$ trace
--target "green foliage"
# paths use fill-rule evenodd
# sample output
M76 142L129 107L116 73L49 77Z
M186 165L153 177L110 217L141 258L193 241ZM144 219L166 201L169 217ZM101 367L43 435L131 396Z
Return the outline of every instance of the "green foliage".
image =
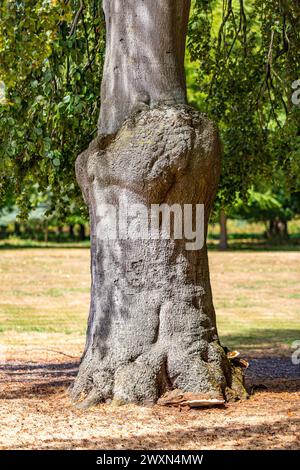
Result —
M259 191L252 188L249 190L248 197L248 202L246 206L243 201L239 199L234 206L229 212L229 216L235 219L239 219L248 220L252 222L256 221L271 222L275 220L281 221L285 223L292 220L296 216L300 214L300 192L291 191L286 187L284 185L284 180L282 180L282 184L271 188L264 188L261 186Z
M189 52L188 73L189 95L190 101L217 121L220 128L224 145L224 154L222 178L217 200L222 206L231 205L238 199L248 200L249 190L263 180L271 184L278 179L278 175L283 169L288 189L299 190L300 150L299 145L300 109L291 104L292 82L300 78L300 4L293 0L212 0L194 0L189 32L188 48ZM197 79L198 89L194 84L195 66L198 70Z
M96 131L100 97L100 88L105 42L105 31L101 0L2 0L0 4L0 80L5 86L5 98L0 94L0 207L14 205L16 197L22 217L26 217L42 195L46 195L49 214L54 212L62 218L81 218L84 205L74 176L74 162L76 157L88 144ZM224 152L222 179L218 194L218 206L233 205L238 200L248 201L251 187L260 192L260 183L264 180L264 190L281 178L283 187L288 192L299 191L300 153L300 109L291 103L292 82L300 78L300 6L297 0L193 0L188 39L187 81L189 101L217 121L222 133ZM36 191L40 197L31 197Z
M26 217L33 205L30 196L34 184L38 182L39 192L51 191L50 211L55 210L63 216L70 211L70 205L76 203L77 210L83 205L79 189L75 183L74 162L76 157L87 145L96 131L99 105L99 96L105 36L101 0L81 2L77 1L41 0L20 0L16 1L4 0L0 6L0 79L5 85L6 95L0 106L0 199L3 203L6 194L14 194L21 210L21 217Z

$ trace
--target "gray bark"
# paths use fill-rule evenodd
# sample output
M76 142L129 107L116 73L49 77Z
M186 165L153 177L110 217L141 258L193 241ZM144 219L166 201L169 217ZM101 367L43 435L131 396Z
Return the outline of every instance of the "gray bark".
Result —
M190 6L190 0L104 0L103 4L106 18L106 51L101 93L101 108L99 122L99 133L104 134L111 134L118 130L126 117L136 110L148 105L153 106L160 104L184 104L186 100L186 92L184 66L185 44L188 18Z
M90 211L92 292L86 345L79 372L72 391L73 398L80 401L82 407L87 407L99 402L114 399L120 402L155 403L163 393L175 389L216 398L244 395L242 374L236 372L219 343L211 291L206 247L197 251L186 251L185 240L103 240L99 235L99 209L102 204L115 204L120 200L134 204L141 203L150 208L151 204L205 204L205 235L209 213L217 187L220 170L221 147L217 129L207 118L185 104L185 87L183 75L184 44L189 2L184 0L160 1L104 1L108 31L108 46L102 90L102 106L99 135L85 152L77 158L76 174ZM136 95L146 92L150 99L136 107ZM120 71L114 72L118 64Z

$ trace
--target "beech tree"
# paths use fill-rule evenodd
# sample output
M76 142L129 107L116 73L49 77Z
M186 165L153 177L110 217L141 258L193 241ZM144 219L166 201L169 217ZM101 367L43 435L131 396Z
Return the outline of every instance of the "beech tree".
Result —
M103 2L106 24L106 51L101 93L101 105L98 136L78 158L76 164L77 178L89 208L91 227L91 260L92 288L86 347L72 393L74 399L84 398L80 406L87 407L104 400L114 399L121 402L155 403L162 394L174 389L216 399L241 397L245 394L241 370L237 371L229 361L219 341L211 291L206 247L196 251L186 251L186 240L158 239L132 240L128 239L102 240L97 231L101 204L111 204L118 199L130 204L158 205L167 204L205 204L205 233L220 174L221 146L217 128L205 116L187 105L184 65L185 45L190 5L189 0L172 0L164 1L106 0Z
M117 200L145 204L148 208L153 204L205 204L205 234L221 171L221 144L216 126L204 115L187 105L184 65L184 56L190 6L190 0L104 0L105 28L100 1L96 0L30 0L14 2L4 0L0 6L0 79L5 86L5 97L0 104L0 196L15 195L24 216L28 213L30 188L37 182L41 191L52 191L52 207L67 212L71 201L81 202L74 179L74 161L77 153L76 174L89 210L91 225L92 292L86 346L72 395L84 408L100 401L115 399L124 402L153 403L168 390L179 389L184 393L227 399L245 396L241 369L233 366L219 342L210 284L206 246L198 251L186 251L185 240L104 240L98 236L99 210L103 203L115 204ZM189 30L189 55L198 67L201 100L194 104L207 111L218 123L225 149L219 199L224 207L238 195L245 196L257 177L265 176L278 165L287 168L296 186L299 164L297 142L299 131L299 109L291 105L291 83L299 78L299 4L294 0L256 0L250 3L245 0L194 0ZM97 129L100 82L102 77L101 110ZM81 152L92 139L89 149Z

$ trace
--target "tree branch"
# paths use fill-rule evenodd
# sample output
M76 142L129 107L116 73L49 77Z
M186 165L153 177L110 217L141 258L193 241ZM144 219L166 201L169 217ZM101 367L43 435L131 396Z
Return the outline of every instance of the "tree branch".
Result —
M75 33L77 26L79 20L82 13L84 9L84 5L83 0L80 1L80 6L75 16L70 30L69 37L70 37Z

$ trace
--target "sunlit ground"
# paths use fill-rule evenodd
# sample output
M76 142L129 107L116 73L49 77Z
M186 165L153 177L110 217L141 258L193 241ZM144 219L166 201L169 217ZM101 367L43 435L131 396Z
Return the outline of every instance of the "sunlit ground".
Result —
M209 255L212 285L220 335L223 343L229 347L251 350L274 348L286 348L300 336L300 252L223 252L211 251ZM83 343L89 302L90 275L89 270L89 250L84 248L54 249L14 249L0 251L0 336L3 343L20 344L34 332L34 341L43 343L44 334L54 342L56 336L65 336L67 342Z
M176 409L127 406L119 408L103 405L84 413L75 409L65 391L76 373L78 361L84 345L84 337L89 301L89 250L85 248L11 248L0 250L0 384L0 448L117 448L161 449L266 448L299 448L299 433L300 383L299 366L293 366L290 360L292 342L300 339L300 252L294 251L249 251L210 252L211 277L221 340L227 347L240 350L244 356L249 358L258 384L262 382L269 388L260 390L246 402L228 405L224 410L180 411Z

